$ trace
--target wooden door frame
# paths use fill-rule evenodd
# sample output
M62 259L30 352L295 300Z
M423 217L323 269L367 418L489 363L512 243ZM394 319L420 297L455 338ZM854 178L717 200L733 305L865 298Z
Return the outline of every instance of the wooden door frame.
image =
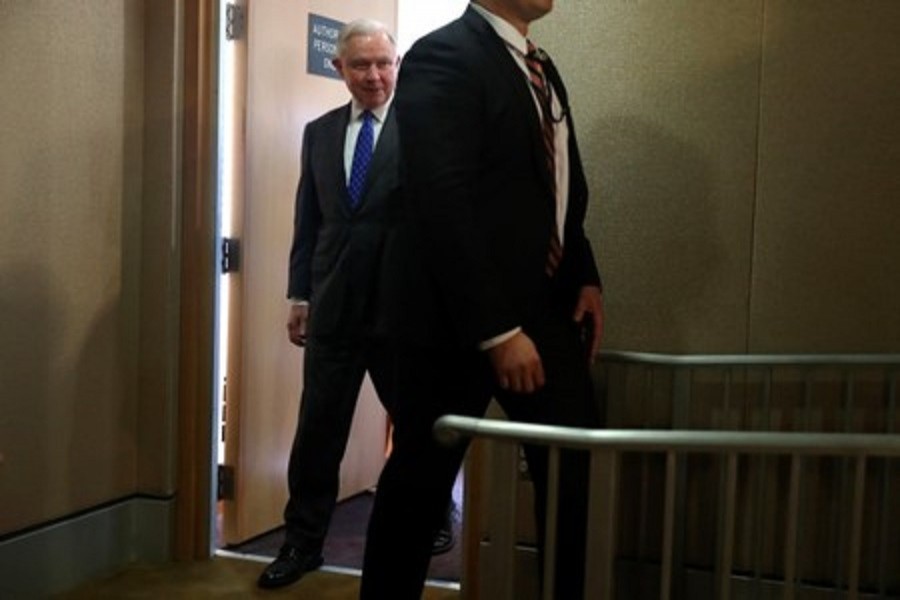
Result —
M176 561L208 559L213 554L211 500L213 473L214 360L216 276L217 272L215 172L216 150L216 103L218 1L214 0L180 0L183 18L183 51L181 163L181 243L177 405L176 492L172 555ZM461 580L472 584L477 580L480 521L470 513L464 534L466 553ZM478 477L472 477L467 484L467 496L470 506L477 506L482 492ZM477 448L469 464L481 465L481 453Z
M216 132L215 128L216 26L218 9L216 0L184 0L182 4L183 26L183 45L181 193L181 251L177 409L176 490L172 556L177 560L207 559L211 556L211 507L214 371L216 260L216 215L214 169Z

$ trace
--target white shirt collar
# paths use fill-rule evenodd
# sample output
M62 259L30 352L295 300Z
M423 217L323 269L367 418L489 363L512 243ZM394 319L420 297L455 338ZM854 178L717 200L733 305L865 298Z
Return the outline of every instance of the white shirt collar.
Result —
M469 5L484 18L485 18L500 37L511 47L524 56L527 52L527 39L509 22L498 16L479 4L473 2Z
M383 123L385 119L393 99L393 95L383 105L371 110L372 114L379 123ZM352 122L358 119L363 111L366 110L356 99L352 99L351 104L351 115L350 120Z

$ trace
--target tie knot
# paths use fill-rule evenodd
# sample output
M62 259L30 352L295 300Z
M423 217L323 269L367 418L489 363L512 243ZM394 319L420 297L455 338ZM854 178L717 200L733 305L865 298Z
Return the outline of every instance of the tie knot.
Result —
M530 60L536 61L542 63L546 61L547 57L546 53L541 49L535 46L530 40L526 40L526 51L527 49L526 57Z
M361 119L364 124L371 122L374 117L373 113L369 110L367 109L362 112L360 116L361 116Z

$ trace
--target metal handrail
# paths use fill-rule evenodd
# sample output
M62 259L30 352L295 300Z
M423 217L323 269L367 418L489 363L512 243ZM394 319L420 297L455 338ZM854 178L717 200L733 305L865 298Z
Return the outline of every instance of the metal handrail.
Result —
M660 474L654 454L665 457L665 483L653 494L663 493L663 543L656 557L643 515L637 526L637 565L652 566L654 559L660 570L660 598L667 599L685 584L685 509L689 494L688 465L690 453L720 456L717 540L713 564L717 599L730 599L738 533L737 520L758 512L775 500L765 482L770 465L790 463L782 570L785 597L791 597L801 582L798 542L803 538L806 466L838 457L837 474L832 478L836 503L849 501L846 526L833 519L828 526L834 546L835 589L857 590L860 581L864 516L864 499L876 505L868 518L892 519L892 469L900 455L900 436L896 432L900 378L900 353L840 354L705 354L685 355L609 350L602 351L597 366L604 370L602 389L609 429L581 429L448 415L435 423L435 436L449 444L469 436L502 442L491 446L492 461L509 469L495 472L491 485L489 548L491 569L487 597L512 597L516 514L517 442L549 446L549 484L558 475L560 448L586 449L591 454L589 531L593 532L588 541L586 590L593 599L613 596L620 469L635 462L622 463L620 458L630 453L638 456L640 511L648 507L650 473ZM741 549L750 549L753 582L761 586L765 575L762 527L741 535ZM877 572L871 580L883 594L890 576L888 532L878 534ZM858 409L881 411L879 420L863 424L867 431L877 424L877 433L856 433ZM554 567L545 554L543 598L552 598ZM693 407L696 386L703 394L700 401L721 411L699 415ZM837 404L818 404L815 399L823 384L840 399ZM543 524L547 549L556 538L552 521ZM871 369L881 371L881 389L869 387ZM777 386L801 384L793 389L775 399ZM642 403L623 413L621 398ZM547 507L558 501L552 484L548 486ZM793 431L766 431L768 426L780 429L786 424L799 428ZM722 401L712 406L709 402L718 388ZM643 413L642 406L652 401L655 413ZM710 379L705 372L721 371L721 380ZM841 433L816 431L816 427L835 428ZM840 372L839 379L821 377L834 371ZM791 418L778 422L777 410ZM635 491L633 476L626 489ZM742 555L741 566L746 569L748 558Z
M547 498L547 520L544 524L546 551L542 568L544 580L542 599L552 599L555 568L552 557L556 538L556 527L553 517L558 501L559 448L585 449L591 452L591 474L588 488L589 510L587 531L594 532L588 537L586 556L585 598L613 598L614 592L619 457L626 452L658 452L666 455L666 480L663 491L664 503L663 543L660 567L660 599L668 600L672 594L675 571L680 565L677 546L678 530L678 474L683 468L683 454L693 452L716 454L725 457L723 529L716 573L716 598L731 599L731 572L734 556L735 514L737 503L738 459L739 455L780 455L790 458L789 498L786 509L784 576L784 597L793 598L797 585L797 548L800 513L800 480L805 456L853 458L853 479L848 546L848 575L846 583L850 598L857 598L860 581L865 482L869 458L900 458L900 434L811 433L750 431L585 429L451 415L444 415L434 425L435 437L444 444L458 443L465 436L503 441L504 454L511 455L510 443L529 443L549 446L550 452ZM515 497L501 491L498 514L503 515L503 524L491 536L500 553L492 571L492 597L514 598L512 549L514 545ZM883 573L880 586L884 587Z
M600 352L600 361L607 360L621 362L658 365L663 366L774 366L779 365L796 366L819 365L841 365L900 366L900 354L892 353L850 354L702 354L678 355L630 351L606 350Z
M794 432L722 431L694 430L620 430L573 428L452 415L444 415L435 422L434 431L438 440L449 445L458 442L463 436L510 440L529 443L540 443L576 449L602 449L624 451L732 452L743 453L790 454L828 456L836 455L849 456L861 454L884 457L900 456L900 434L804 433Z

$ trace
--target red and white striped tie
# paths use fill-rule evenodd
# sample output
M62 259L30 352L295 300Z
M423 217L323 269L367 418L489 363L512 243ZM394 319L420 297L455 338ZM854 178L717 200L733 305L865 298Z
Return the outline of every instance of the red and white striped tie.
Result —
M528 70L530 83L534 91L541 109L542 138L546 157L546 165L549 175L554 202L554 207L557 202L555 148L555 129L552 117L550 88L545 76L544 67L536 47L528 40L525 61ZM562 257L562 249L555 217L554 217L547 260L545 267L545 271L548 276L552 276L558 267Z

